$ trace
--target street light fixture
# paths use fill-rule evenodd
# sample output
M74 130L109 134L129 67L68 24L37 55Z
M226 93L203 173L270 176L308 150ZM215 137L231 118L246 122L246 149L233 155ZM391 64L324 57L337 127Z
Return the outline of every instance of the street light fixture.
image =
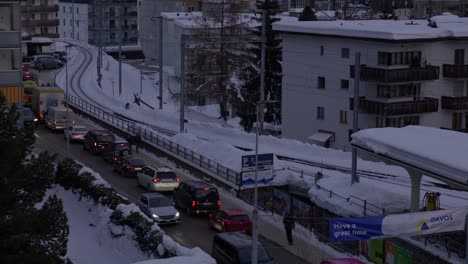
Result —
M252 230L252 264L256 264L258 259L258 155L260 127L259 125L260 109L263 109L264 104L269 104L280 103L277 101L270 101L260 101L256 103L248 102L256 106L256 132L255 155L255 171L254 194L254 208L252 214L253 225Z

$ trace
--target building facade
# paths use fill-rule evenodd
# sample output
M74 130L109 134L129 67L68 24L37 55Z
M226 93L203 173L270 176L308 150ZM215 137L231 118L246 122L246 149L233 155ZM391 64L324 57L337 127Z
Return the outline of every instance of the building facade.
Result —
M6 97L6 101L8 104L17 103L22 103L22 82L21 59L21 28L20 9L21 11L20 1L0 1L0 92Z
M59 23L58 18L58 7L55 0L26 0L21 2L22 7L21 9L22 29L30 38L35 37L59 38L58 27Z
M468 18L459 18L455 16L440 16L432 18L436 25L429 26L427 20L407 21L332 21L302 22L282 21L275 24L274 29L280 31L283 39L283 59L282 136L311 142L322 145L349 150L349 141L353 126L354 96L354 77L355 54L360 51L361 68L359 91L359 129L379 127L400 127L408 125L419 125L459 130L468 129Z
M78 40L88 42L88 3L81 1L66 0L68 1L61 0L58 4L59 32L61 38L69 38Z
M97 45L100 43L104 46L108 47L117 46L121 43L124 46L138 46L138 23L137 0L90 0L90 3L88 7L89 28L88 42L93 45Z

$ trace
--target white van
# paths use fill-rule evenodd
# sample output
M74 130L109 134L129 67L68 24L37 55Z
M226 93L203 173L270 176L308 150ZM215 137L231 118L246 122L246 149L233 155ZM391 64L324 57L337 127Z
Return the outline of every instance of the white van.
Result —
M60 106L57 106L53 107L49 107L45 118L45 123L47 127L53 130L65 130L67 126L67 107ZM75 120L74 113L71 109L68 109L68 116L69 120L68 125L73 125L75 124Z

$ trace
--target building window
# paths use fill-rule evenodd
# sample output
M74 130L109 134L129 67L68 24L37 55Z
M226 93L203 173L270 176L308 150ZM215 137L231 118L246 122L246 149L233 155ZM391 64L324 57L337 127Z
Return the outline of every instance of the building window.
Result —
M317 120L324 120L324 107L319 107L321 106L317 107Z
M64 5L63 8L63 13L66 13L66 10Z
M70 5L69 10L70 11L68 12L73 13L72 7Z
M421 62L421 54L423 54L419 51L413 51L411 52L378 52L378 64L380 65L384 65L388 66L393 65L405 65L420 66Z
M324 54L324 46L322 46L324 45L320 46L320 56L323 56Z
M352 111L354 110L354 98L349 98L349 110Z
M318 76L318 88L321 89L325 89L325 77L321 76Z
M79 8L77 6L76 10L76 14L79 14Z
M407 97L420 98L421 90L421 84L402 84L400 85L377 85L377 97L386 98L392 98Z
M70 25L73 26L73 21L74 20L70 19Z
M66 32L64 30L63 35L64 39L66 36Z
M341 82L341 88L344 89L348 89L349 87L349 80L342 79Z
M66 19L63 19L63 24L65 27L66 23Z
M350 52L349 48L342 48L341 51L341 57L344 58L349 58L350 54Z
M79 27L79 20L76 20L76 26Z
M347 124L347 111L341 110L340 111L340 123L343 124Z

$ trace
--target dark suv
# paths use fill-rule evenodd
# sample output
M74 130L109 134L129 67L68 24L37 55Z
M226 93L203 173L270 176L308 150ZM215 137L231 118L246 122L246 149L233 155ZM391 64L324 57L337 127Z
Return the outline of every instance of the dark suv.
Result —
M90 130L84 137L83 149L93 152L94 154L98 154L102 152L103 145L113 143L115 140L115 136L110 131L106 130Z
M250 236L243 233L235 232L229 232L227 233L220 233L215 235L212 246L212 252L211 256L215 259L217 263L238 264L251 263L252 251L252 239ZM257 253L258 253L257 257L258 263L267 264L271 264L276 263L264 247L260 242L258 242Z
M185 209L188 215L203 213L208 213L215 212L219 211L221 202L220 201L217 189L213 186L207 183L198 181L187 181L180 183L178 188L174 189L173 197L175 204L175 206L180 208Z
M124 140L117 140L112 143L104 144L102 144L102 155L105 160L112 163L118 161L119 157L131 155L131 151L130 146L128 142Z

